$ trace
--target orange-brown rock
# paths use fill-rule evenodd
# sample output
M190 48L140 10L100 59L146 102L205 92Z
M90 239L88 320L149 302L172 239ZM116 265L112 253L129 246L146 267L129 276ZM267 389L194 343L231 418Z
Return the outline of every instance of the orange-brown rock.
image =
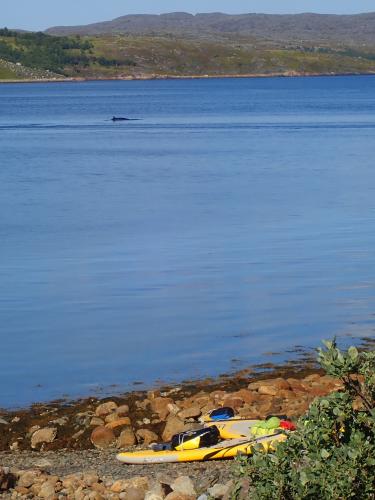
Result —
M132 488L137 490L143 493L143 499L145 494L149 487L149 481L147 477L139 476L134 477L134 478L126 480L121 479L114 482L110 488L110 492L117 493L128 492L128 490Z
M57 500L57 496L55 493L55 484L53 481L47 480L48 481L44 482L39 490L38 495L41 498L48 499L52 500L56 498Z
M275 396L278 394L279 390L278 388L270 384L265 384L267 385L263 385L259 386L258 391L258 393L264 395Z
M136 438L133 429L130 427L126 427L121 433L117 440L117 447L120 448L126 448L130 446L132 446L136 444Z
M165 500L196 500L196 495L192 496L193 495L188 495L178 492L172 491L174 492L169 493L165 498Z
M116 414L120 417L121 417L125 416L129 414L129 406L125 404L120 406L116 409Z
M167 420L165 428L163 432L162 437L163 441L166 442L170 441L173 435L183 431L185 430L185 425L183 421L177 417L175 416L170 416Z
M229 395L229 396L225 398L223 402L223 406L228 407L230 407L236 410L237 410L244 405L244 401L242 397L231 395Z
M307 376L302 380L305 382L310 383L314 381L320 380L321 378L321 376L319 374L315 373L312 374Z
M116 439L114 434L112 430L108 428L103 426L99 426L94 429L91 434L91 441L94 446L98 448L106 448L112 445Z
M327 388L316 386L317 387L313 387L309 388L309 394L313 396L318 397L324 396L328 394Z
M243 407L238 410L238 414L240 418L253 419L259 418L259 414L255 406L253 405L245 404Z
M283 399L290 400L290 399L294 399L296 398L296 394L291 390L281 389L278 394L277 396Z
M243 402L249 404L253 403L256 399L257 396L256 395L254 392L247 389L241 389L238 391L233 393L232 396L236 396L242 398Z
M156 397L155 399L151 400L151 408L153 412L158 414L161 419L163 420L168 416L169 412L168 405L174 403L172 399L167 397Z
M209 402L208 404L201 408L202 415L206 415L207 414L214 409L216 409L218 405L213 402Z
M131 426L131 421L129 417L125 417L121 418L117 418L117 419L106 424L105 427L109 429L115 429L121 427L127 426Z
M38 481L43 481L44 476L41 471L42 470L36 469L30 469L32 470L24 471L20 471L20 475L17 486L28 488Z
M227 392L225 391L219 390L215 390L217 391L213 391L210 395L211 399L213 399L216 403L225 400L223 399L227 396Z
M158 442L158 435L154 432L148 429L140 429L136 431L136 437L139 444L149 445L149 444L153 443Z
M115 412L118 407L118 406L115 402L111 401L100 404L97 408L95 412L96 416L101 417L105 417L111 413Z
M288 378L287 381L294 392L306 392L306 388L305 387L300 380L293 378Z
M91 427L103 426L105 424L104 420L96 416L91 419L90 424Z
M182 420L185 420L191 418L198 418L201 414L201 409L197 406L192 406L192 407L184 409L178 413L178 417Z
M28 488L20 486L16 486L14 489L15 491L21 495L26 496L28 496L30 494L30 490ZM4 489L0 489L0 493L2 491L7 491Z
M107 424L115 421L119 419L120 418L117 413L118 412L113 412L115 413L111 413L105 417L105 423Z
M174 492L178 492L182 494L193 496L197 495L196 494L195 488L193 483L190 477L181 475L177 477L175 481L171 484L171 487Z
M160 396L161 395L160 390L151 390L147 392L147 398L150 400L152 400Z
M274 379L268 379L260 381L257 389L259 394L263 394L267 395L276 396L280 390L290 390L290 385L285 379L281 378L276 378Z
M205 394L200 396L195 399L195 404L201 409L206 406L209 402L210 400L209 396Z

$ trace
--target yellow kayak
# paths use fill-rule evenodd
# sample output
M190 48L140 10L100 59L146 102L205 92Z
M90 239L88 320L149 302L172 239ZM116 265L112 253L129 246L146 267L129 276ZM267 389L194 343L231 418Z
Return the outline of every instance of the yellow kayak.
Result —
M229 419L231 420L213 421L209 422L205 422L205 427L214 426L218 428L220 435L221 439L227 440L230 439L250 439L255 436L251 433L251 428L259 424L260 420L248 419Z
M177 451L173 450L169 451L158 451L146 450L134 452L124 452L117 454L116 458L121 462L129 464L143 464L166 463L183 462L202 461L233 458L239 455L251 455L254 446L261 444L266 452L273 450L277 442L286 440L286 434L280 433L253 439L233 439L221 441L220 443L207 447L190 450L185 450Z

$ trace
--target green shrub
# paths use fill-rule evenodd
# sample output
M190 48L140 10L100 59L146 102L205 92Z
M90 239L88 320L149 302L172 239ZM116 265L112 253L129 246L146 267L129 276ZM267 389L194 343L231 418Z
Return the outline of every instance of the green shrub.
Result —
M347 499L366 500L375 499L375 352L360 352L354 347L350 347L347 352L340 351L334 342L325 342L326 350L319 349L318 361L329 375L339 378L343 384L343 389L313 402L305 416L299 419L296 430L284 443L280 443L273 454L265 454L257 449L251 458L240 458L236 465L237 485L232 498L271 499L287 500L292 499L330 500Z

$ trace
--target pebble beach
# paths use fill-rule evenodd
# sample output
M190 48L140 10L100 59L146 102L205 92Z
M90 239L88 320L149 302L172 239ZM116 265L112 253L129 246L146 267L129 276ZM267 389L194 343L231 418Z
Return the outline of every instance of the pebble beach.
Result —
M340 382L312 368L291 373L280 373L256 375L247 369L224 380L208 380L185 385L130 393L105 399L91 398L74 401L63 401L34 405L27 409L0 412L0 492L7 498L106 499L187 500L213 498L229 498L233 483L233 460L179 464L158 464L138 466L121 464L115 457L118 451L148 448L151 443L169 441L174 434L199 427L199 419L212 409L224 406L233 407L240 418L265 418L270 415L286 415L294 421L304 413L315 397L325 395L342 387Z

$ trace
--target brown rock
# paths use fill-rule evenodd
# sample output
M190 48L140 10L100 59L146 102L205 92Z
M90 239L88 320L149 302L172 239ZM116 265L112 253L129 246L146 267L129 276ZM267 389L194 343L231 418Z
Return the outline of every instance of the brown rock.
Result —
M277 395L279 390L277 387L270 385L266 384L268 385L263 385L259 386L258 391L259 394L269 395L271 396L275 396Z
M160 479L157 479L152 488L148 491L146 493L144 500L164 500L165 496L172 492L172 490L170 486L164 482L160 481Z
M143 444L147 446L148 445L152 443L158 442L158 435L154 432L150 430L146 429L139 429L136 433L136 437L139 444Z
M39 425L36 425L32 426L30 429L29 427L28 433L30 436L36 432L36 431L40 429L40 426Z
M133 429L130 427L126 427L121 433L118 439L117 440L117 447L120 448L126 448L130 446L132 446L136 444L136 438L134 434Z
M125 404L120 406L116 409L117 416L122 417L128 415L129 411L129 406Z
M236 410L237 410L244 405L244 401L242 397L231 395L229 397L225 398L223 402L223 406L232 408Z
M164 430L162 436L163 441L167 442L170 441L173 435L176 434L185 430L185 426L183 421L177 417L175 416L170 416L168 419Z
M202 415L206 415L207 414L211 411L217 408L217 405L213 402L209 402L208 404L201 408L202 414Z
M90 426L92 427L103 426L105 422L100 418L98 417L93 417L90 422Z
M290 390L290 386L286 379L280 378L276 378L274 379L269 379L261 381L258 387L258 393L261 394L276 396L280 390Z
M52 481L47 481L42 484L42 485L39 491L39 495L41 498L50 499L57 498L55 491L55 485Z
M30 493L29 489L25 487L20 486L16 486L14 489L15 491L21 495L26 496ZM0 491L7 491L5 490L1 490L0 488Z
M300 380L293 378L288 378L287 381L294 392L305 392L306 390L304 386L301 382Z
M120 418L117 413L118 412L114 412L104 417L103 416L106 425L107 424L115 421L119 419Z
M185 495L189 495L194 497L196 494L195 488L193 483L189 476L179 476L171 485L172 490L175 492L181 493Z
M227 392L220 390L216 390L211 393L210 396L215 402L216 404L221 401L223 401L226 396L227 396Z
M178 492L174 491L170 493L165 497L165 500L196 500L196 495L188 495Z
M149 488L150 487L149 478L144 476L135 476L137 477L133 477L130 481L131 487L142 491L145 493Z
M240 418L253 419L257 419L259 415L254 405L251 405L245 404L243 407L238 410L238 413Z
M230 481L225 484L216 484L207 490L210 496L211 497L215 499L222 499L227 495L229 494L233 487L233 481Z
M95 484L99 482L99 478L96 472L87 472L83 474L82 479L85 485L90 487L94 484Z
M133 478L126 480L117 480L111 485L110 490L113 493L121 493L126 492L126 495L130 490L134 490L142 494L142 499L144 498L145 494L149 487L149 482L148 478L141 476L137 476ZM128 500L128 496L125 497Z
M105 484L99 483L94 483L91 485L91 489L94 491L100 493L98 494L105 493L106 489L104 485Z
M64 477L62 481L62 485L64 489L76 491L77 490L81 487L83 486L82 474L76 473L78 474L70 474Z
M34 432L31 438L31 448L35 448L40 444L53 442L56 437L57 433L57 429L55 428L50 428L46 427L41 429Z
M288 399L286 400L294 399L296 398L296 394L291 390L287 390L281 389L278 394L278 398L279 397L283 399Z
M20 476L18 482L18 486L22 487L29 488L35 483L42 477L42 473L39 469L35 469L35 470L22 471L20 472Z
M153 400L160 396L160 390L152 390L147 392L147 397L149 400Z
M167 407L169 414L173 415L177 415L181 410L181 408L177 405L173 403L169 403L167 406Z
M109 447L113 444L115 440L115 436L112 430L106 427L100 426L94 429L91 434L91 441L94 446L98 448L105 448Z
M139 400L135 401L135 405L137 409L146 410L150 404L150 400L146 399L142 400Z
M247 389L242 389L232 394L232 396L240 397L245 403L249 404L253 403L256 399L256 395L251 391Z
M151 408L153 412L158 414L161 419L163 420L168 416L169 412L168 406L169 404L173 404L173 400L171 398L163 397L156 397L155 399L151 400Z
M193 406L189 408L183 410L178 413L178 417L183 420L185 420L191 418L197 418L201 416L201 409L197 406Z
M129 417L122 417L124 418L117 419L106 424L105 427L109 428L110 429L114 429L125 426L131 426L131 421Z
M265 418L270 412L272 407L272 399L268 399L270 400L261 400L257 406L257 411L261 418Z
M304 381L309 383L321 379L321 377L320 375L315 373L305 377L303 380Z
M319 397L327 395L327 389L323 387L311 387L308 392L313 396Z
M252 382L248 385L248 389L251 391L257 391L258 389L262 384L262 382L260 381L254 381L256 382Z
M93 500L105 500L105 497L98 492L96 491L91 491L88 495L84 497L84 499Z
M145 499L145 495L144 491L137 489L131 486L131 487L128 488L126 492L126 500L143 500Z
M129 487L130 486L130 482L127 480L118 480L114 482L110 489L110 491L114 493L118 493L125 492Z
M111 401L100 404L97 408L95 412L96 416L100 417L104 417L116 411L118 407L118 406L115 402Z
M210 399L208 395L202 395L195 399L195 404L201 409L204 407L209 403Z

